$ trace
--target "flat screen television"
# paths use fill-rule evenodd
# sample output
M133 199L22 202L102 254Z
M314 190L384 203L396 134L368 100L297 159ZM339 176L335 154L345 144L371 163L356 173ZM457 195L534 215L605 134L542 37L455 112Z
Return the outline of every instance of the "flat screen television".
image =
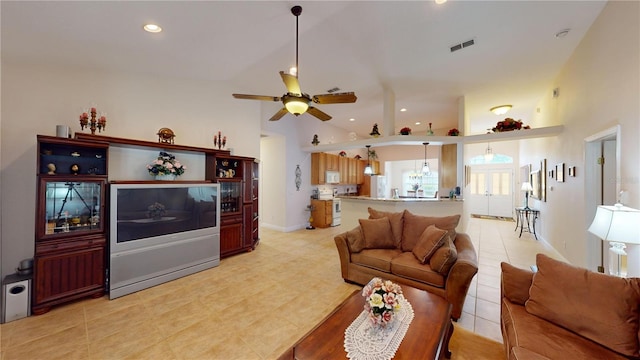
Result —
M115 298L212 267L219 265L220 259L219 251L220 213L219 185L211 183L195 183L160 182L156 183L114 183L110 185L109 260L109 274L108 279L110 299Z

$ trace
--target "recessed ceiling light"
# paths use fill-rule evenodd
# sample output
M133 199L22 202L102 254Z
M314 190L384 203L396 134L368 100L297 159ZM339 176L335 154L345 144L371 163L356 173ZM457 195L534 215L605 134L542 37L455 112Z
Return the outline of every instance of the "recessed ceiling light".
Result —
M354 120L355 122L355 118L350 118L349 121L353 122Z
M144 30L148 32L154 33L158 33L162 31L162 28L159 26L155 24L145 24L143 27Z
M419 125L422 123L420 122L416 122L415 125Z
M566 28L568 29L564 29L556 33L555 36L557 38L562 38L566 36L570 31L570 29Z
M443 4L447 2L447 0L435 0L435 3L438 4Z
M408 110L406 108L402 108L401 107L400 112L405 112Z

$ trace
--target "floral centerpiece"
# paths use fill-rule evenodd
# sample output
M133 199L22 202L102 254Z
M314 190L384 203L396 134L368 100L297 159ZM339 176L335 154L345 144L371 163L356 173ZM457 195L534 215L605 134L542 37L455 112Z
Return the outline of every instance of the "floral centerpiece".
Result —
M154 219L159 219L166 214L166 210L164 205L160 203L156 202L153 204L148 206L147 217Z
M402 127L404 128L400 129L400 134L403 135L410 135L411 133L411 128L407 127Z
M457 128L453 128L448 131L447 136L459 136L459 130Z
M521 120L515 120L511 118L505 118L505 120L497 122L496 127L490 129L494 132L503 132L524 129L530 129L530 126L526 125L527 126L523 125L523 124Z
M348 156L346 155L348 154L344 151L340 151L339 154L339 156L344 157Z
M156 176L159 175L173 175L178 176L183 174L186 170L186 166L182 165L175 157L175 156L165 152L160 152L156 160L151 163L147 167L149 174Z
M376 277L371 280L362 290L362 295L365 299L364 309L368 312L371 323L375 326L385 327L393 320L394 312L400 309L399 298L403 294L400 286L388 280L384 281Z

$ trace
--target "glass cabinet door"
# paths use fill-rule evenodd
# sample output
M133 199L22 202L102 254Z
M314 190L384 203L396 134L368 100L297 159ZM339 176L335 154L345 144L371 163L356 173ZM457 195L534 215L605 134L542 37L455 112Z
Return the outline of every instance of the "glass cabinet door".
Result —
M227 180L219 179L218 181L220 185L220 194L221 198L220 200L221 214L238 213L242 211L241 205L241 188L242 182L239 180Z
M63 179L42 179L40 187L40 205L38 222L40 238L56 235L76 235L86 232L102 231L104 217L103 210L103 199L104 180L77 181L71 178Z

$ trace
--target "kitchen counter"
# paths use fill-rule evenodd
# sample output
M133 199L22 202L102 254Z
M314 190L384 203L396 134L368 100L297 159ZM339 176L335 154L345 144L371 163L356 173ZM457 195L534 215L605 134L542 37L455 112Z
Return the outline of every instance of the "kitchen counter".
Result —
M416 215L435 216L461 215L460 222L456 230L463 233L466 226L466 219L463 213L463 199L435 198L410 198L412 197L393 199L395 198L373 198L365 196L338 196L342 201L341 223L345 230L349 230L359 225L359 219L364 219L368 218L368 207L381 211L394 212L399 212L407 210Z

